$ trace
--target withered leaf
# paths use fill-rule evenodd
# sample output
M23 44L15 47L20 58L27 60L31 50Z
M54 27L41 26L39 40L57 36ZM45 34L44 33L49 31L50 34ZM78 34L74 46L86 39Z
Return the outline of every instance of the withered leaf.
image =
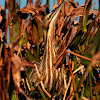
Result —
M50 5L46 4L42 6L41 6L37 9L39 13L40 12L45 12L44 9L45 8L50 7L48 6Z
M20 10L22 13L25 13L34 15L38 13L38 11L36 10L34 5L33 4L29 4L29 5L25 7Z
M12 74L14 83L19 90L19 92L23 94L27 99L28 100L32 100L32 99L28 97L20 87L20 80L21 76L20 72L21 64L21 60L19 56L15 54L14 54L12 58L12 61L14 66L12 66Z
M78 25L74 27L73 26L71 33L71 34L67 43L67 46L71 43L74 37L76 36Z
M21 74L20 73L21 61L20 57L15 54L14 54L12 58L12 61L14 66L12 66L12 72L13 80L15 84L19 89L20 87L20 80Z
M82 6L75 8L70 14L69 16L72 18L77 17L83 16L83 11L84 7ZM93 13L95 15L99 14L97 13L99 12L91 9L89 11L89 15Z

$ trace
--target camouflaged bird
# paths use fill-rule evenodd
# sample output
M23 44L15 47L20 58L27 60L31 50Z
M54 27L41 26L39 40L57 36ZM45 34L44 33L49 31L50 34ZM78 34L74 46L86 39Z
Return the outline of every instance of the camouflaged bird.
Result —
M53 29L58 15L61 9L65 2L64 0L56 9L57 10L55 10L46 16L43 23L44 40L45 44L45 48L42 61L41 62L39 66L38 67L39 72L42 77L43 77L43 80L42 80L46 89L49 91L53 88L54 88L54 87L56 83L56 90L61 88L62 87L63 87L63 91L67 86L66 79L66 75L65 68L63 67L57 69L56 70L53 66L56 60L56 51L55 44L53 42ZM34 68L30 74L29 78L31 81L32 82L36 82L38 78L38 76Z

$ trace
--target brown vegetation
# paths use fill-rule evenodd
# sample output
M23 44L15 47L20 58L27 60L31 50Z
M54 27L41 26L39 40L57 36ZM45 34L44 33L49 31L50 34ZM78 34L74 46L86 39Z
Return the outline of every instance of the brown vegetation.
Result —
M97 10L93 9L92 11L91 7L93 3L93 0L86 0L85 4L81 6L78 6L78 3L74 3L73 0L69 0L71 1L65 3L58 15L56 23L52 31L54 36L53 41L56 48L56 58L54 62L53 68L57 69L65 67L66 76L67 80L66 79L67 86L64 91L63 86L57 90L56 87L56 83L53 85L51 91L48 91L48 88L44 85L43 81L43 77L40 73L38 67L39 64L43 58L43 53L45 49L45 44L43 40L43 24L45 16L49 13L49 0L47 0L47 4L41 6L42 0L36 0L35 5L34 5L32 0L27 0L26 6L20 10L20 0L6 0L4 9L0 4L0 100L14 100L18 99L23 100L28 99L41 100L52 99L75 100L73 99L80 100L100 100L100 73L99 69L100 65L100 28L100 11L99 13L100 8ZM34 69L37 74L37 81L32 83L29 78L30 73ZM54 5L54 10L60 3L64 0L57 0L57 5ZM9 39L11 43L6 43ZM79 22L75 19L79 18ZM60 91L63 90L63 93ZM99 0L99 4L100 4L100 0ZM55 81L59 81L59 79ZM19 3L16 2L19 1ZM59 77L60 73L58 76Z

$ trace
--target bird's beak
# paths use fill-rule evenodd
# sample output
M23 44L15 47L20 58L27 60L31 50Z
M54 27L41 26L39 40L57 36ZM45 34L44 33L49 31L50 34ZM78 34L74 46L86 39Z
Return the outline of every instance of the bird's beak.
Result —
M49 17L49 21L51 21L54 16L58 15L58 14L60 11L65 2L64 0L56 9L52 11Z
M48 30L49 32L52 31L53 26L55 22L60 11L65 2L64 0L58 7L45 17L44 21L43 22L43 32L44 42L46 42L47 34ZM49 27L49 28L48 29L48 27Z

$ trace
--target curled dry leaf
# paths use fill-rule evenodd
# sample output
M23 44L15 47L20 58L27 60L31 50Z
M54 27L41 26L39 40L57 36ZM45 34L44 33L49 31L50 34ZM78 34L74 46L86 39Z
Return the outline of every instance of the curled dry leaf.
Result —
M20 10L22 13L25 13L34 15L38 13L38 11L36 10L34 5L33 4L29 4L29 5L25 7Z
M69 5L69 3L65 3L65 13L67 17L74 9L74 7Z
M67 46L71 43L74 37L76 36L77 32L78 25L74 27L73 26L71 33L71 34L67 43Z
M63 27L62 26L62 22L65 20L63 16L59 18L61 19L58 20L58 28L56 32L56 33L59 37L61 35L61 31Z
M13 80L15 84L19 89L20 87L20 76L21 78L20 71L21 61L20 57L15 54L14 54L12 58L12 63L13 61L14 66L12 66L12 72Z
M12 74L14 83L19 90L19 92L23 94L27 99L28 100L32 100L32 99L28 97L20 87L20 82L21 74L20 73L21 61L20 57L18 55L14 54L12 58L12 63L13 61L14 66L12 66Z
M83 12L84 6L79 6L81 7L74 8L74 9L70 14L69 16L72 18L77 17L83 16ZM99 11L97 11L90 9L89 11L89 15L93 13L95 15L97 15Z

